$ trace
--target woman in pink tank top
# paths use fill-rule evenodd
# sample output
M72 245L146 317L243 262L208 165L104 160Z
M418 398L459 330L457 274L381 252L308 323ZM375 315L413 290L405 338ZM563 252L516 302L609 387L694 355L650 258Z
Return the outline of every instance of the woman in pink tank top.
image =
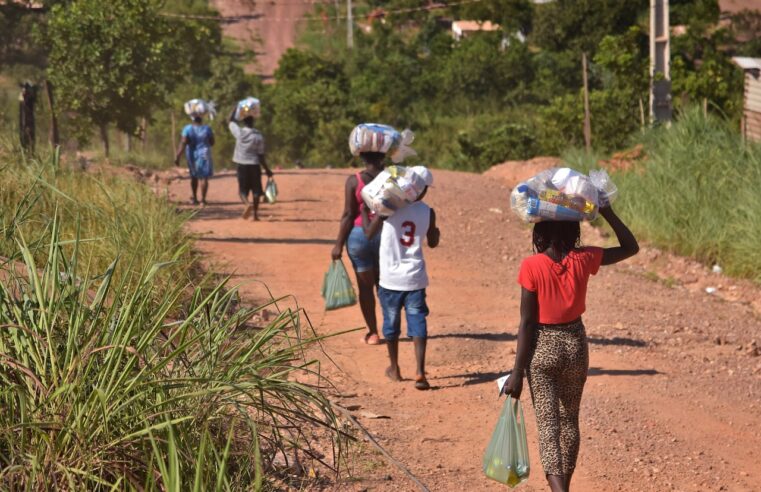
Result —
M346 246L347 252L356 275L359 292L359 303L368 331L364 338L365 343L375 345L380 343L377 326L375 292L379 276L379 257L380 239L379 235L372 239L367 239L362 228L362 211L365 205L361 197L361 191L364 186L369 183L384 169L385 153L368 152L359 154L365 165L364 170L347 178L345 186L345 200L344 209L340 222L339 230L335 245L331 253L332 260L337 260L341 258L344 246Z

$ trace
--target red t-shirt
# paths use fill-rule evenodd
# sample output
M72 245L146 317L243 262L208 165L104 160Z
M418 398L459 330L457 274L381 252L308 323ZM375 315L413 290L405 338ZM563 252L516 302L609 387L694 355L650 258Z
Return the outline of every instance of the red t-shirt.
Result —
M571 322L581 316L585 310L585 303L589 276L597 273L601 264L604 249L596 247L585 247L571 252L559 263L544 254L536 254L523 260L518 277L518 283L527 290L537 293L539 310L539 323L546 324L559 324Z

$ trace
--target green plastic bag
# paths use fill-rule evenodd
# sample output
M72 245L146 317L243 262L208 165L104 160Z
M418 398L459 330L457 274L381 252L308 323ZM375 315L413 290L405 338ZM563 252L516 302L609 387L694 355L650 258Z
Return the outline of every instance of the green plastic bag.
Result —
M514 487L528 479L530 471L529 458L524 416L520 401L508 396L504 405L495 430L493 434L483 459L483 470L487 477L509 486Z
M347 307L356 304L356 295L354 289L347 272L341 260L336 260L331 263L328 271L325 275L321 294L325 301L325 307L326 311Z
M267 181L265 189L265 197L268 203L273 204L277 201L278 190L274 178L270 177Z

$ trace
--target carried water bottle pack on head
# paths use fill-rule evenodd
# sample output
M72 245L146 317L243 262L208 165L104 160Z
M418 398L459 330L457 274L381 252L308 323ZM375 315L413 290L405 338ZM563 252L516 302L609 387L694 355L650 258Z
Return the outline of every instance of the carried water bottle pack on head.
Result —
M416 155L416 152L408 146L414 141L414 133L408 129L400 132L390 126L381 124L371 123L364 123L355 127L352 131L349 138L349 148L353 156L358 156L362 153L368 152L381 153L387 154L393 162L399 163L408 157Z
M216 115L216 109L214 103L210 101L206 101L202 99L191 99L184 104L184 112L192 119L199 117L209 116L212 120Z
M533 223L545 220L562 221L590 221L596 218L600 208L610 205L617 195L617 189L605 170L591 171L589 177L568 167L548 169L519 184L513 189L510 199L512 209L524 222Z
M241 121L248 117L259 118L261 113L261 104L259 99L252 97L248 97L238 102L234 115L234 119L237 121Z

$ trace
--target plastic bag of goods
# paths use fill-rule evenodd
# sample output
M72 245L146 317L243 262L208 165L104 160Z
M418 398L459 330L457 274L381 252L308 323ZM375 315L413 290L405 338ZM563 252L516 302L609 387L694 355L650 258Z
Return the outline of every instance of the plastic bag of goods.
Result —
M268 203L273 204L277 201L278 189L274 179L270 177L267 181L265 189L265 197Z
M184 104L184 111L190 118L201 117L208 115L212 120L216 115L216 110L213 102L208 102L201 99L191 99Z
M486 476L500 483L514 487L528 479L530 472L530 467L524 415L520 401L508 396L505 402L497 424L483 458L483 470Z
M333 310L354 305L356 302L356 295L354 289L347 272L341 260L334 260L325 274L321 294L325 302L325 310Z
M234 118L237 121L241 121L248 117L258 118L260 116L261 108L260 101L256 98L252 97L248 97L240 101L239 101L236 107Z
M394 166L387 168L376 176L374 180L363 187L361 196L365 204L372 212L384 216L390 216L398 210L416 201L427 186L423 177L416 171L416 167Z
M398 163L411 156L416 155L416 152L409 146L414 140L414 134L411 130L406 129L400 133L392 127L387 125L372 123L365 123L357 126L352 130L349 139L349 146L352 155L357 156L365 152L376 152L388 154L393 162Z
M511 193L511 208L524 222L535 223L543 220L572 221L594 220L597 216L600 206L607 206L615 197L618 191L604 170L593 171L594 179L569 168L551 168L540 173L526 181L518 184Z

